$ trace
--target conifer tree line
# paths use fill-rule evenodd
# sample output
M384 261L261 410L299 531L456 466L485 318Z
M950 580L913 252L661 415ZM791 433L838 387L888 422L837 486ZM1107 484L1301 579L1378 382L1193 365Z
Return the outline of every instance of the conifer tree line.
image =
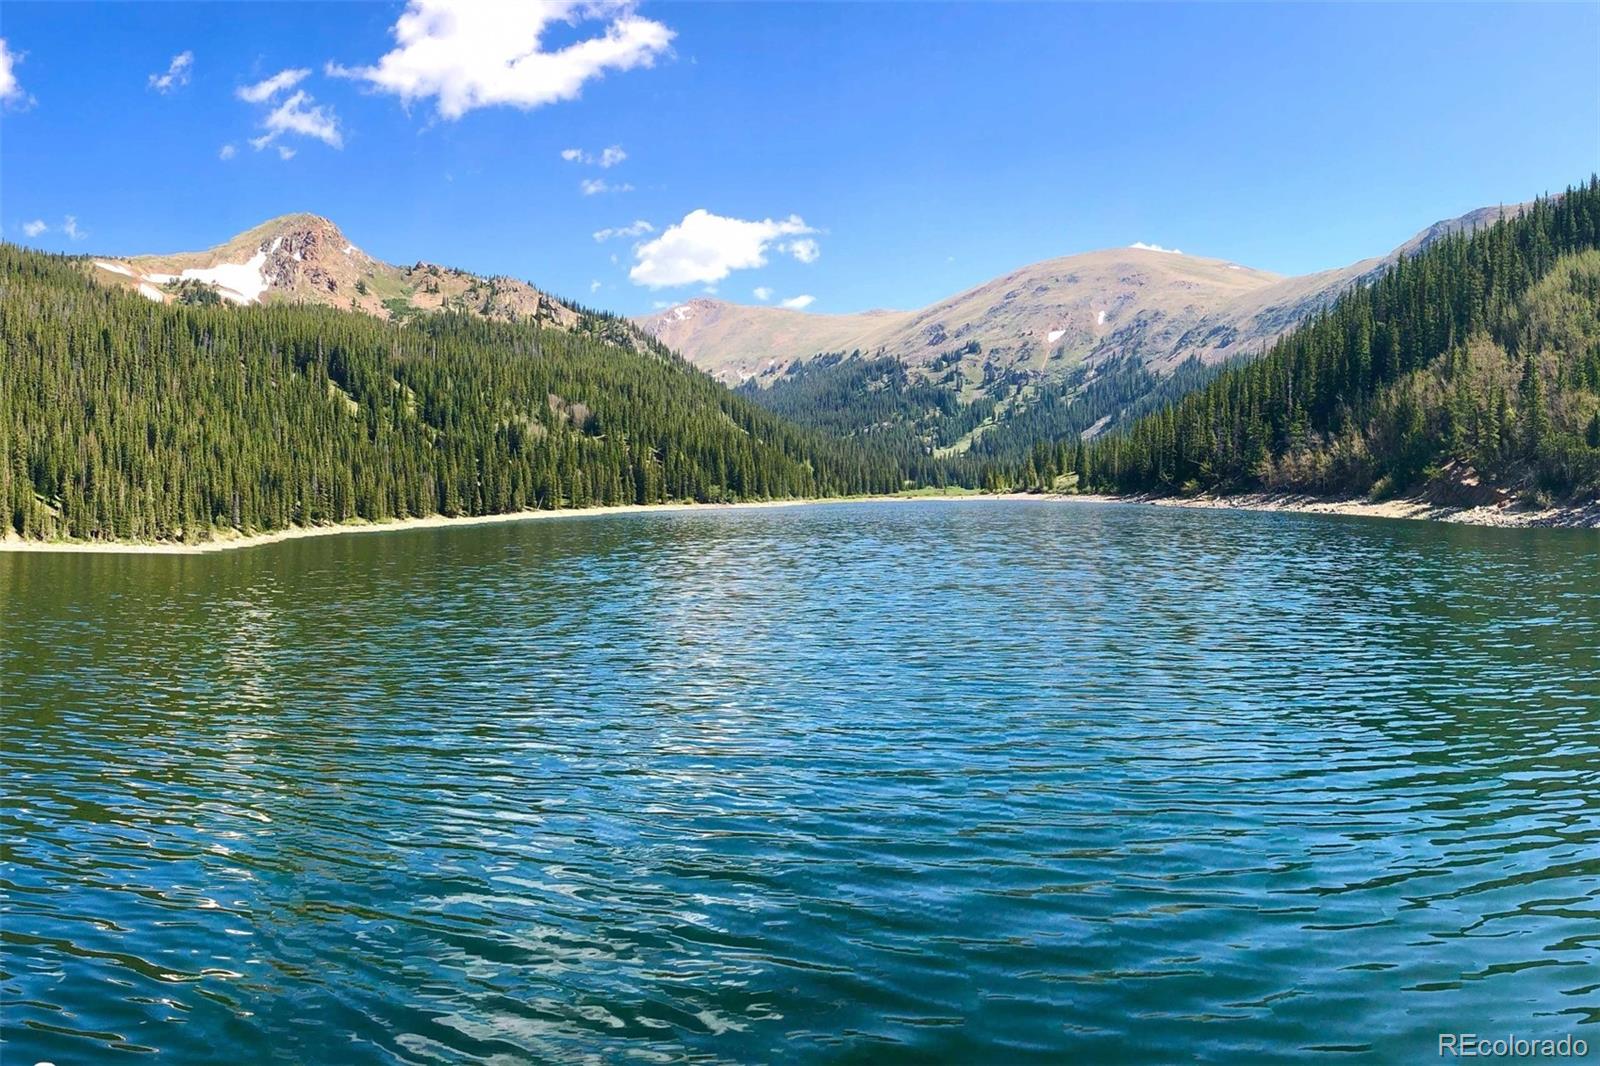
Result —
M204 540L221 530L262 531L359 519L504 513L525 509L675 501L723 501L888 492L939 476L927 456L865 447L799 428L733 394L659 347L636 339L632 349L613 343L628 327L593 315L573 334L452 314L431 315L402 327L357 314L312 307L232 307L205 301L164 305L90 281L80 261L3 244L0 248L0 498L5 529L26 538Z
M1466 479L1559 498L1600 496L1600 177L1478 232L1445 237L1346 294L1256 359L1219 369L1190 365L1156 384L1139 364L1104 366L977 436L962 455L945 446L993 416L993 405L960 404L948 387L912 381L894 361L853 356L802 368L758 404L725 388L615 317L585 310L571 333L447 312L395 324L348 312L301 306L232 307L204 297L163 305L92 281L80 260L0 245L0 532L30 538L182 540L335 522L636 503L794 498L890 492L912 485L1061 488L1129 493L1282 489L1322 494L1411 493ZM1081 432L1106 417L1126 418L1155 407L1125 430L1085 442Z
M1449 470L1554 498L1600 494L1600 251L1600 177L1475 233L1447 236L1338 299L1331 307L1280 339L1261 359L1227 369L1205 385L1118 433L1092 441L1038 442L1015 476L1021 483L1050 486L1066 477L1082 489L1131 493L1268 488L1324 494L1416 492Z
M928 377L916 375L896 357L856 353L826 353L792 365L771 379L744 381L735 391L798 425L900 451L941 457L935 474L942 482L997 490L1018 487L1052 487L1043 477L1073 469L1070 460L1055 460L1066 446L1056 444L1108 423L1128 423L1212 379L1224 369L1192 358L1159 377L1135 357L1119 356L1091 367L1081 363L1060 382L1037 384L1021 371L992 380L984 393L963 399L964 380L951 368L958 353L951 352L930 364Z
M867 437L920 451L933 451L958 439L994 415L995 403L985 396L963 403L958 385L914 376L903 361L889 355L864 356L859 350L849 353L824 353L805 361L797 361L771 380L748 379L734 391L793 422L839 437ZM931 369L941 369L937 361Z

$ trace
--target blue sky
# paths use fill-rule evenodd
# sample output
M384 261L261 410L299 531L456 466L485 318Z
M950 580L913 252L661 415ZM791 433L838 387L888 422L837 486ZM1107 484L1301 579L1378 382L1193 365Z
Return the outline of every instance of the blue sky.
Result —
M526 5L492 25L452 23L452 0L307 4L6 3L0 10L0 234L56 250L120 254L205 248L274 215L303 210L330 216L366 251L393 262L430 261L526 278L559 294L632 314L707 291L743 303L812 297L815 312L919 306L1037 259L1143 241L1290 274L1331 267L1387 250L1433 220L1563 187L1600 168L1600 5L1448 5L686 4ZM511 69L506 64L535 48L549 54Z

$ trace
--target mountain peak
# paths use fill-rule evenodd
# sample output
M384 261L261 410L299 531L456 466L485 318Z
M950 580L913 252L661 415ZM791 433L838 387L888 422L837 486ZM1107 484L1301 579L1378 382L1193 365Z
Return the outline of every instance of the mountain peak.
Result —
M337 230L336 224L328 217L309 212L294 212L275 217L267 220L261 225L272 227L311 226L327 227Z
M336 223L324 216L300 211L272 218L238 235L212 251L223 254L244 251L266 251L270 256L287 244L294 245L302 254L311 253L356 256L363 260L371 259L350 242Z
M642 329L726 382L742 381L823 353L859 351L889 355L920 372L935 364L940 372L965 361L968 380L983 380L997 372L1042 380L1060 379L1083 362L1131 357L1160 372L1193 357L1209 364L1256 351L1358 281L1449 233L1469 231L1519 213L1523 205L1483 209L1432 225L1390 254L1318 274L1288 277L1227 261L1141 242L1053 258L1023 266L913 312L878 311L845 315L798 313L770 305L738 305L697 298L634 320Z
M394 319L443 310L513 321L534 321L551 328L572 328L581 317L576 310L521 281L503 277L488 278L419 261L409 268L381 262L354 245L332 219L310 212L297 212L271 218L205 251L91 260L99 280L130 287L154 301L219 299L232 304L282 303L317 304Z

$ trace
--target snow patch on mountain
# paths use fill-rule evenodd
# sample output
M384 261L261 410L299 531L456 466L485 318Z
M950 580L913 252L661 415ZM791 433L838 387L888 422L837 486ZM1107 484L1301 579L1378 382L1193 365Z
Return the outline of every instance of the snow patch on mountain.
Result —
M181 280L194 280L216 287L220 296L233 302L243 304L256 302L271 284L263 268L267 259L268 251L259 251L243 264L224 263L212 268L190 268L177 275L167 274L149 274L150 280L163 284ZM274 241L274 250L278 242Z

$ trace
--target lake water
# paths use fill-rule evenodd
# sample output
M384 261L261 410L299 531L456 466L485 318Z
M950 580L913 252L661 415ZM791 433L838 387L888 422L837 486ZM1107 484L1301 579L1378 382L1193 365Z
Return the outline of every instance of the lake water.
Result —
M999 501L929 502L603 517L306 540L211 556L0 556L0 700L4 709L3 1023L5 1063L161 1062L931 1062L1434 1059L1438 1031L1600 1039L1600 543L1595 532L1490 530L1364 519Z

